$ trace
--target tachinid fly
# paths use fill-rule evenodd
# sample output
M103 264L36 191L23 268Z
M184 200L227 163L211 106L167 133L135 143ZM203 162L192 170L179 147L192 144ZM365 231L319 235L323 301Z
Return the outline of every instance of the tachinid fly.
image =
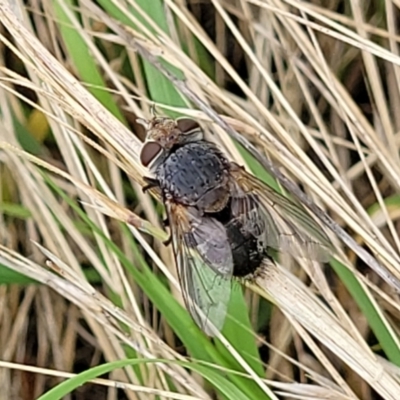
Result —
M192 317L204 332L211 336L215 334L212 324L220 331L224 323L231 289L231 276L242 277L253 274L267 255L266 251L269 247L295 256L321 261L328 261L330 252L330 242L321 228L302 206L277 193L237 164L228 160L216 145L204 139L202 130L197 122L189 118L174 119L154 117L151 121L137 120L146 127L147 136L140 155L142 164L150 170L155 178L147 178L149 184L144 190L154 187L160 188L167 214L178 275L185 303Z

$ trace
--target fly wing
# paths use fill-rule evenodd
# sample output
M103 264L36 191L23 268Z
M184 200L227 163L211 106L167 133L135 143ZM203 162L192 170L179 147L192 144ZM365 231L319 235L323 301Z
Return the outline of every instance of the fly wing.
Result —
M259 239L263 245L289 254L295 257L305 258L325 262L330 259L332 251L332 245L323 229L306 210L302 205L279 194L255 177L239 167L233 167L231 171L235 187L232 196L232 215L242 219L243 227Z
M215 336L215 327L218 331L222 329L225 320L231 289L231 280L233 269L232 253L224 226L213 218L197 216L195 210L170 202L166 202L166 207L171 230L173 249L180 283L185 304L192 317L201 329L209 336Z

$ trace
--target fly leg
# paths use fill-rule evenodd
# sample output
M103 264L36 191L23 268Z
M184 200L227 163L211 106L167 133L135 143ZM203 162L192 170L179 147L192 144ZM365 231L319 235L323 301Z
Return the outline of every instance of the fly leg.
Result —
M144 180L147 184L144 186L142 188L143 193L145 193L149 190L156 187L159 187L159 183L157 179L146 177L144 177Z
M164 241L163 242L164 245L167 246L171 244L172 240L172 234L170 231L169 237ZM169 227L170 225L170 224L168 216L163 220L163 223L165 227Z
M142 188L143 193L145 193L149 190L156 187L160 187L159 182L157 179L146 177L144 177L144 180L147 184L144 186ZM163 242L164 245L167 246L172 242L172 234L170 233L168 238L164 241ZM165 226L170 226L168 217L163 220L164 227Z
M164 241L163 240L163 244L166 246L169 246L171 244L172 240L172 234L170 233L168 238Z

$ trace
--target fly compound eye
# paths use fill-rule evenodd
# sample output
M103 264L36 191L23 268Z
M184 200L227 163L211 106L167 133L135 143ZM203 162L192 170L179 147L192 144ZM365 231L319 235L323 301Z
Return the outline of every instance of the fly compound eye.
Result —
M140 155L140 158L142 165L146 167L160 155L162 151L162 149L161 145L155 142L148 142L143 145Z
M203 140L203 132L200 126L197 122L192 119L188 118L182 118L177 120L176 121L177 129L179 129L182 134L181 137L181 143L195 142L196 141Z
M200 127L198 123L194 120L189 118L183 118L176 120L176 123L178 128L182 133L186 134L193 133L191 132L200 129Z

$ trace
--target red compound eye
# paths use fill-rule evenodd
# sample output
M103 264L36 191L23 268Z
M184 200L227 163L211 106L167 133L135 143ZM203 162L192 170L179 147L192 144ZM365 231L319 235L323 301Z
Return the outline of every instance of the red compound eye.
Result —
M162 149L161 145L155 142L148 142L143 145L140 156L140 158L142 165L146 167L161 153Z
M187 118L181 118L176 121L177 126L182 133L188 133L192 131L200 128L199 124L195 121L193 119Z

